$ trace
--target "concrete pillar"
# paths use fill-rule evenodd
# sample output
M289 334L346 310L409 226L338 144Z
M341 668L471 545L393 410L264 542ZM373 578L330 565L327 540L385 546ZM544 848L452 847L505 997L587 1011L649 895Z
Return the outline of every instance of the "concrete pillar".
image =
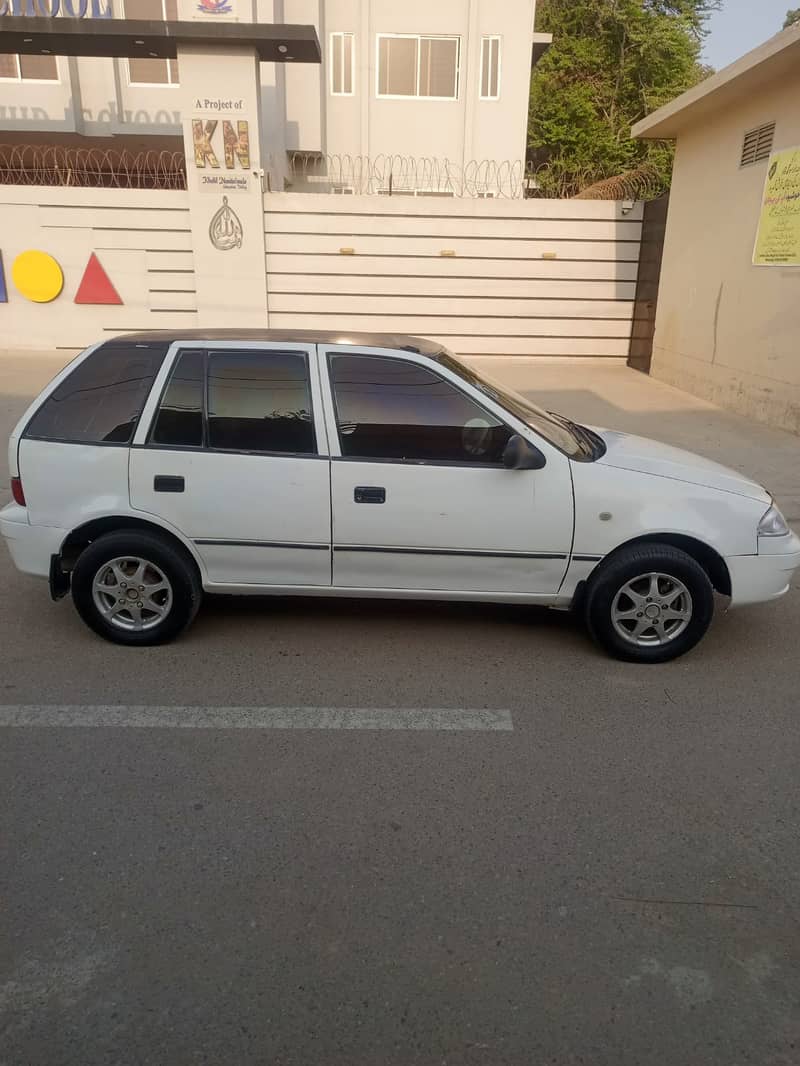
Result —
M267 327L268 321L262 181L259 65L255 48L218 44L178 44L180 98L197 291L198 323L199 327Z

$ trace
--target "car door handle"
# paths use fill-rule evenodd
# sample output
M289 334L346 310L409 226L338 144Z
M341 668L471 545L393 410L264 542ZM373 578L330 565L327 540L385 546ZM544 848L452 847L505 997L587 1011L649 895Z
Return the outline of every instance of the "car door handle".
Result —
M386 502L386 489L383 487L367 486L357 486L354 490L354 501L357 503L382 504Z
M154 475L154 492L171 493L182 493L185 489L185 481L183 476Z

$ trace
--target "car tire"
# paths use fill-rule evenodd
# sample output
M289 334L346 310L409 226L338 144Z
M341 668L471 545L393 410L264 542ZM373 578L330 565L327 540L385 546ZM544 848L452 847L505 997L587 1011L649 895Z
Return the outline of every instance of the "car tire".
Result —
M103 535L94 541L80 554L72 573L72 595L75 606L85 623L99 635L115 643L137 646L162 644L173 639L189 626L198 611L202 598L202 589L199 574L193 560L164 537L144 531L124 530Z
M697 561L685 552L668 544L648 543L623 549L600 565L590 579L584 605L585 618L591 635L612 656L629 662L648 663L664 663L685 654L699 642L711 624L714 608L713 589L707 573Z

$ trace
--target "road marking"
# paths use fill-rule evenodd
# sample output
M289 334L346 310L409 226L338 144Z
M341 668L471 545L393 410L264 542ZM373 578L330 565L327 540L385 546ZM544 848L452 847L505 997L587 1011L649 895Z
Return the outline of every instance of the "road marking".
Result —
M230 729L318 730L357 730L514 731L510 710L413 708L253 707L144 706L23 705L0 705L0 727L76 727Z

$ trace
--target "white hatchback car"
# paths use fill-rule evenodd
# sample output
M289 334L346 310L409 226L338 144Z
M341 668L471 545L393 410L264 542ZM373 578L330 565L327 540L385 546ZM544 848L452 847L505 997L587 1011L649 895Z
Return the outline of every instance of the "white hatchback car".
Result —
M736 606L774 599L785 593L800 559L800 539L790 530L767 491L741 474L684 451L622 433L586 428L540 408L470 369L440 345L412 338L266 331L191 331L124 336L89 348L58 375L26 412L10 439L13 502L0 512L0 528L19 570L48 579L54 599L70 591L84 621L104 638L144 646L171 639L193 620L203 592L474 600L581 608L592 634L611 654L630 660L662 663L694 646L711 623L715 588Z

